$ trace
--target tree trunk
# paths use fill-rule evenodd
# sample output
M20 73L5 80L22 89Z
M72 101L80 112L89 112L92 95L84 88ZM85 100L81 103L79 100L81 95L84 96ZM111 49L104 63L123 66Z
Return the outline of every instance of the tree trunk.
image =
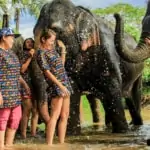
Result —
M16 8L15 20L16 24L16 32L19 33L19 29L20 17L20 9L18 8Z
M4 14L3 16L3 20L2 27L9 27L9 18L8 14Z

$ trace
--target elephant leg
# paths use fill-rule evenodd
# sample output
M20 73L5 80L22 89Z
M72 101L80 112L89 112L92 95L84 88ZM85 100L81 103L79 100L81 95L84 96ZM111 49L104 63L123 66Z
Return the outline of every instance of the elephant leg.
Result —
M130 124L139 125L141 125L142 122L141 117L141 115L140 117L136 109L135 105L132 100L133 99L128 98L124 99L126 100L126 103L128 107L132 120Z
M79 116L80 111L79 109L80 101L81 93L77 92L75 92L75 93L71 95L70 102L70 114L68 122L67 131L67 135L78 135L81 133L80 118L80 114Z
M104 99L101 99L102 104L105 111L105 125L106 125L106 127L110 128L113 125L111 124L111 119L108 113L108 106L107 106L107 101L106 101L106 98L104 98L104 96L103 97ZM105 100L104 100L105 99Z
M90 105L91 110L92 112L93 122L95 123L99 123L100 121L100 104L98 99L96 99L94 95L90 94L89 94L86 96Z
M105 83L104 85L105 89L106 99L103 100L106 101L107 105L107 109L106 110L109 117L111 121L112 125L112 132L115 133L119 133L126 132L128 129L128 125L126 120L123 106L121 100L121 91L120 84L119 84L117 79L116 78L112 78L108 77L110 78L105 79Z
M142 87L142 77L140 76L135 82L133 86L132 93L132 98L133 102L135 105L135 118L132 118L134 126L135 125L143 125L143 121L141 115L141 101Z

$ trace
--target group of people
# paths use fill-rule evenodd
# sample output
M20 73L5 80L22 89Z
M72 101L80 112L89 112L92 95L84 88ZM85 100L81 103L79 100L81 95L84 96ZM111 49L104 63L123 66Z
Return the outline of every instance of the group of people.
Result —
M31 37L25 40L23 46L23 53L22 58L18 58L15 53L11 50L14 42L15 35L12 29L7 27L0 29L0 146L1 150L4 146L11 146L14 140L15 134L18 128L20 128L21 136L26 139L26 134L27 130L28 122L30 116L30 112L32 112L31 125L31 136L36 136L36 131L39 113L38 110L36 98L36 93L32 86L30 72L30 66L32 59L36 59L41 70L43 74L48 85L46 92L48 93L50 101L50 109L51 107L49 118L46 125L46 142L49 146L53 144L53 139L57 122L58 120L58 135L60 143L64 143L65 136L66 132L67 122L69 114L70 102L70 96L73 92L70 82L64 67L66 52L65 46L62 41L56 39L56 34L53 30L49 29L44 29L41 33L40 37L40 41L37 52L35 54L34 45L34 41ZM56 50L56 42L61 50L60 55Z

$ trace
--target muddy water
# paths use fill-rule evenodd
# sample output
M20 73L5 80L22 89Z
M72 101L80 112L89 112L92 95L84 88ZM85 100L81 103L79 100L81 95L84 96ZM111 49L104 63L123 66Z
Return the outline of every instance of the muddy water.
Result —
M144 125L141 127L135 127L137 128L130 127L130 132L125 134L112 134L108 129L107 131L101 123L98 128L93 127L93 125L89 124L88 123L86 127L84 126L82 130L82 134L81 136L69 137L66 138L66 143L62 145L58 143L58 140L56 136L54 142L55 140L54 146L49 147L45 144L44 143L45 139L44 137L38 138L35 139L31 138L25 140L17 139L14 146L10 148L7 148L7 150L50 150L48 149L57 150L150 150L150 147L146 146L146 139L150 137L150 108L146 108L142 110L142 115L144 119ZM126 112L126 115L129 121L130 118L128 112Z

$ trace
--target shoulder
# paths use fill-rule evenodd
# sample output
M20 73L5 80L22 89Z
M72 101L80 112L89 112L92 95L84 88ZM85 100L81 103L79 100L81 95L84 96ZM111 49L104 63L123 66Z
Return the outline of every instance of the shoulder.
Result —
M9 50L8 53L16 57L17 57L16 53L12 50Z
M4 55L4 50L0 48L0 57L2 58Z
M38 60L46 58L45 57L45 51L44 51L40 49L36 51L38 52L37 53L36 56Z
M4 50L0 48L0 54L2 54Z
M37 54L42 54L44 51L40 49L38 49L37 52Z
M40 49L38 49L36 54L38 57L42 55L43 53L44 52Z

